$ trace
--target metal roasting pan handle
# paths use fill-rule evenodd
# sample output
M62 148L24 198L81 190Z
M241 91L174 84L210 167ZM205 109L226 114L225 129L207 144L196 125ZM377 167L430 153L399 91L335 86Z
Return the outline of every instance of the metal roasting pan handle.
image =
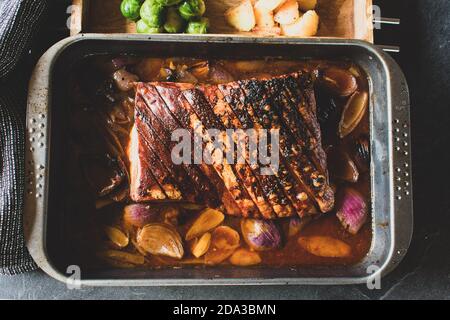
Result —
M389 267L384 270L384 275L393 270L401 261L404 257L409 247L411 241L413 229L412 174L411 175L412 162L411 153L410 106L409 89L404 75L399 66L389 54L383 53L386 62L388 63L392 73L390 86L393 98L392 103L392 121L393 139L392 146L394 181L393 185L394 207L394 222L392 235L397 237L394 241L393 256Z
M30 80L27 111L26 136L25 163L26 170L25 177L26 186L25 188L24 229L26 244L29 252L39 267L49 275L58 280L65 282L67 277L61 274L51 265L47 256L45 242L47 213L44 211L47 206L47 201L49 174L48 156L51 147L50 142L51 105L50 101L51 83L51 71L54 58L64 47L73 42L74 38L68 38L59 42L50 48L39 60L34 70Z

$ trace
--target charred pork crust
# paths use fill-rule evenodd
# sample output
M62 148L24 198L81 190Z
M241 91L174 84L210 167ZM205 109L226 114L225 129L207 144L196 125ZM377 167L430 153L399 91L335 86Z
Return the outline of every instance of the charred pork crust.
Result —
M165 102L169 109L181 123L185 128L190 129L192 133L197 132L203 139L203 149L209 152L214 150L212 138L206 130L212 128L216 128L217 123L215 117L211 117L211 114L206 111L206 100L201 98L196 90L187 88L184 90L168 85L158 85L156 87L162 97L173 96L175 99ZM255 217L260 216L259 210L238 177L233 165L224 162L220 163L213 163L212 166L223 181L226 187L241 210L243 217ZM201 116L197 115L194 109L201 110ZM199 108L195 107L200 104Z
M168 111L164 102L154 87L143 84L138 84L137 88L136 101L143 100L145 104L136 105L135 117L144 119L147 126L147 130L151 130L165 148L165 151L168 157L171 157L171 151L176 144L171 138L171 132L181 127L172 117ZM213 206L217 206L220 203L217 195L217 191L214 185L210 181L199 169L196 165L190 164L184 164L180 165L173 165L174 168L173 175L181 175L186 188L196 192L195 198L197 203L205 204ZM160 150L162 155L164 151Z
M226 101L231 109L239 119L238 114L245 114L245 116L241 116L240 124L243 129L248 129L253 128L257 130L262 128L261 127L256 119L254 110L247 105L247 101L244 92L236 83L228 85L218 85L219 92L224 95ZM277 172L272 175L257 175L264 195L271 204L274 211L278 217L284 217L293 215L295 211L291 203L282 188L291 188L288 185L284 186L277 180ZM255 172L260 168L258 167L253 168ZM283 165L278 169L283 170Z
M291 215L293 212L290 204L292 204L300 215L310 205L306 204L299 204L298 200L288 202L287 195L292 196L293 190L291 190L293 183L292 179L288 180L286 176L287 171L285 166L282 162L280 167L276 174L280 176L282 181L277 181L276 177L272 176L260 176L261 185L266 197L269 198L278 216L282 217ZM254 110L252 107L247 105L248 100L244 92L237 82L227 84L218 86L226 101L230 106L240 121L243 129L256 128L262 128L262 124L258 120ZM286 196L283 196L282 188L288 191L287 192ZM258 95L256 94L253 98L257 99ZM276 204L281 199L281 204Z
M183 200L182 195L176 182L173 178L170 172L164 167L160 161L159 157L157 157L154 151L150 149L148 142L144 139L141 140L140 145L143 151L140 156L144 157L145 154L146 160L141 159L141 162L146 164L146 166L153 174L155 178L159 185L166 195L167 199L174 200ZM143 138L142 135L138 128L138 134Z
M322 173L327 172L326 155L321 145L321 132L320 127L317 121L316 110L316 104L313 86L313 82L310 73L300 72L278 78L270 79L268 85L273 86L281 82L283 87L280 93L287 103L285 103L286 109L282 113L284 122L294 135L299 143L310 155L313 162L321 169ZM301 124L296 127L295 123Z
M180 94L177 84L155 84L155 87L151 84L146 84L147 87L153 87L157 94L161 97L165 104L165 109L160 112L164 117L164 124L176 122L179 128L184 128L190 131L193 144L193 128L191 127L191 123L189 113L183 110L182 104L179 100ZM223 178L220 166L216 168L203 162L197 166L216 188L219 197L228 213L232 215L241 215L243 211L236 200L237 195L232 193L227 187Z
M289 171L293 173L297 180L303 187L308 196L313 198L322 212L328 212L334 207L334 193L329 185L327 175L323 173L310 159L308 152L298 144L296 143L294 138L289 129L282 125L280 115L285 107L280 100L278 91L271 90L267 80L246 80L238 82L246 94L248 99L252 100L259 96L266 96L258 107L254 108L258 119L261 124L267 127L280 128L280 145L281 153L285 159L288 165ZM309 115L315 120L315 114ZM316 148L322 148L319 144Z
M229 104L236 116L242 126L243 130L244 129L254 128L254 123L252 119L253 113L249 113L245 105L245 96L240 88L232 83L225 85L218 85L219 91L224 95L225 101Z
M317 140L308 128L303 117L297 110L306 108L307 103L301 95L291 96L287 91L289 87L294 88L299 86L294 75L290 75L285 77L275 78L265 81L266 90L272 95L272 103L281 120L281 125L291 137L291 142L299 148L302 154L306 154L322 176L327 177L326 170L326 156L321 146L320 140ZM313 114L308 114L308 118L313 118ZM305 194L301 196L305 199Z
M144 139L147 145L157 156L160 159L161 163L171 175L172 179L174 179L178 188L181 192L183 199L192 202L203 202L199 195L201 194L196 188L196 183L192 181L182 167L174 164L171 158L169 149L167 149L158 136L164 135L161 131L158 121L147 107L141 95L137 95L135 101L136 107L135 118L135 122L138 132Z
M278 127L283 128L281 139L285 136L287 132L291 133L295 132L290 141L295 147L295 143L302 151L306 151L312 158L316 157L316 153L312 149L321 148L321 145L317 145L317 141L313 138L305 125L305 121L298 112L295 111L297 101L294 102L292 97L286 92L288 87L292 85L293 76L268 79L267 81L262 80L263 86L270 97L269 102L274 109L274 113L276 113L275 119L272 125ZM285 157L286 166L280 172L280 177L285 185L293 184L292 189L288 190L289 196L293 201L301 217L307 212L312 211L313 202L303 187L299 184L291 180L295 177L295 173L289 170L290 167L288 159L292 148L286 149L290 145L282 144L280 148L284 148L282 153ZM313 163L321 169L323 165L319 159Z
M267 129L280 129L280 162L278 170L275 174L278 179L278 184L284 193L284 199L288 199L296 211L299 216L303 216L311 207L311 203L304 191L298 184L296 180L289 170L289 163L285 158L286 151L283 150L284 130L278 125L278 115L269 104L271 104L270 97L265 90L260 80L248 80L248 81L236 83L240 87L244 94L245 100L245 104L250 113L254 114L253 119L255 126L261 127Z
M249 164L249 155L246 151L245 156L245 160L246 164L236 164L235 168L238 175L243 182L249 194L258 207L262 217L267 219L276 218L277 216L269 202L260 185L260 180ZM209 103L207 107L211 108L209 112L213 112L215 117L217 118L217 127L222 130L231 129L243 129L239 121L229 106L224 100L224 98L217 86L200 86L199 88L203 93ZM235 144L240 143L238 136L234 135L233 139Z

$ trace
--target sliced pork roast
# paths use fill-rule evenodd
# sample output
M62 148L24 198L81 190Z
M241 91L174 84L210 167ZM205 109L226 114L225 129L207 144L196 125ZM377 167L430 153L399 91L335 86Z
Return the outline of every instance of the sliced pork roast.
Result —
M292 74L264 79L243 80L220 85L196 85L164 82L140 83L136 84L135 124L132 130L130 146L131 180L131 199L138 202L163 199L191 201L211 206L223 205L227 213L238 216L271 219L296 215L303 216L319 212L328 212L334 207L334 193L329 183L326 156L321 143L321 134L316 112L313 85L310 73L298 72ZM214 148L214 137L209 136L208 129L217 129L225 135L227 129L254 129L257 139L264 128L270 130L279 129L279 170L273 170L273 175L261 174L260 165L250 160L248 152L244 152L244 160L239 163L220 162L176 165L171 160L171 151L176 144L171 138L172 131L181 128L188 130L194 144L194 132L202 138L201 144L203 149L212 152ZM238 135L230 135L233 142L238 143ZM226 160L226 149L222 156Z

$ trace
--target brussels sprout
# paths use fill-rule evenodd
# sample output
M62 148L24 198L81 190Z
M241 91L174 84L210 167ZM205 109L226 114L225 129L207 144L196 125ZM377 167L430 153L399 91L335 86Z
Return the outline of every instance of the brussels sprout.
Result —
M163 32L163 28L161 27L152 27L148 26L141 18L136 24L136 29L138 33L161 33Z
M187 0L182 4L180 5L179 10L180 14L185 20L189 20L196 17L201 17L205 12L206 8L205 4L203 0Z
M181 32L182 29L184 25L184 20L179 16L178 11L175 7L170 7L168 10L165 24L164 25L164 29L169 33L176 33Z
M162 5L167 7L175 5L180 3L183 0L154 0L157 2Z
M140 15L142 20L150 27L160 27L163 23L164 16L163 11L164 11L164 7L155 0L146 0L143 4L140 11Z
M120 7L121 12L124 17L131 20L135 21L139 19L140 14L140 10L143 0L123 0Z
M185 32L191 34L202 34L207 33L207 30L209 26L209 21L207 18L203 18L198 21L193 21L189 22Z

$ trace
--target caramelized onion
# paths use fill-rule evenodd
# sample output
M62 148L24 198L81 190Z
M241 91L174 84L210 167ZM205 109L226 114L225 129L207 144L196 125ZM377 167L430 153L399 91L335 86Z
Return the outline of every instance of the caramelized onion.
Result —
M281 242L281 235L279 231L274 222L268 220L246 219L241 220L241 230L243 237L245 241L252 249L260 251L268 250L276 248L280 246Z
M131 90L133 87L135 82L139 80L139 78L135 75L129 72L124 69L120 69L113 74L113 77L115 81L115 83L118 89L125 92Z
M361 228L367 220L368 216L368 209L365 201L362 195L357 191L351 188L347 188L344 192L342 202L338 211L336 215L345 229L352 234L356 234Z
M151 254L171 257L176 259L180 259L184 256L184 251L181 238L177 231L171 225L155 223L156 224L149 224L145 226L138 232L137 239L137 243L142 249Z
M208 208L203 211L200 214L193 224L189 229L186 234L185 239L188 241L203 234L219 225L223 221L225 217L224 217L223 213L214 209Z
M193 255L197 258L198 258L204 255L208 250L210 246L211 240L211 233L204 233L199 239L195 239L191 247L191 251Z
M322 73L321 81L324 87L326 87L329 91L338 96L347 97L351 95L358 89L358 85L355 76L349 71L341 68L333 67L325 69Z
M342 258L347 257L351 255L351 247L346 243L340 240L331 237L325 236L310 236L308 237L300 237L298 240L299 245L304 249L315 256L331 258Z
M369 97L367 92L360 92L358 91L353 94L349 100L344 108L339 126L339 134L341 138L343 138L350 134L358 125L363 117L366 110L368 106L369 101L368 99Z
M227 226L221 226L216 228L212 234L211 240L211 244L209 249L205 256L205 263L211 265L215 265L221 263L233 254L235 250L239 247L240 239L239 235L236 231L231 228Z
M250 266L259 264L262 261L260 255L256 252L241 248L242 249L238 249L231 255L230 259L230 263L234 265L241 266Z
M152 222L157 222L159 215L159 208L148 204L132 204L128 205L124 208L123 215L123 220L126 225L141 228L148 224Z
M122 248L126 247L129 243L129 239L127 235L122 231L116 227L106 226L105 228L105 232L111 242L113 242L117 247Z
M327 152L327 156L330 168L330 173L338 179L352 183L357 182L359 177L359 173L357 168L355 164L348 154L341 148L331 147Z

